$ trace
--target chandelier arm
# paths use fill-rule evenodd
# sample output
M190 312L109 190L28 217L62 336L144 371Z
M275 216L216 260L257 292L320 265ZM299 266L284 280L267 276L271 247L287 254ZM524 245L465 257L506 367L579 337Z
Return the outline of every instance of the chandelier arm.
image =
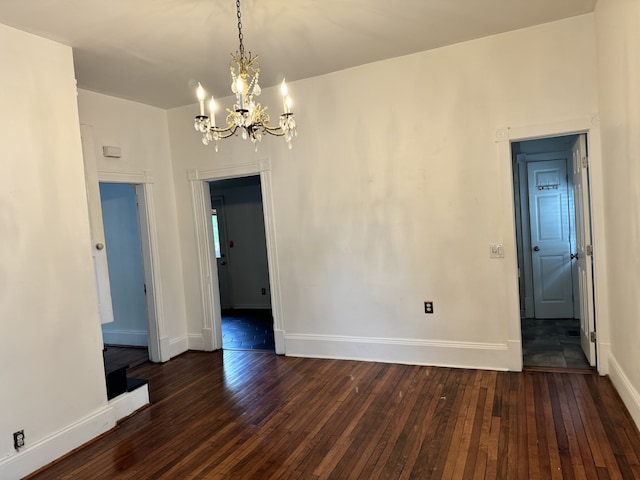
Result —
M264 132L271 135L280 137L285 135L285 133L281 128L280 126L276 127L269 127L265 125L261 125Z
M238 127L237 125L233 125L226 128L212 127L210 127L210 131L217 133L219 139L224 139L234 135Z

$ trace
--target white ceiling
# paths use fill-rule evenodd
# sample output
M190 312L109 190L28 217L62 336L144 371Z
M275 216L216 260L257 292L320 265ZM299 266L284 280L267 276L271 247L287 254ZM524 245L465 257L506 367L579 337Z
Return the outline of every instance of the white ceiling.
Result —
M230 53L238 49L235 0L0 0L0 22L72 46L79 87L164 108L170 108L194 103L194 85L199 81L211 92L220 97L230 94L229 68ZM305 0L242 0L242 11L244 44L247 51L260 55L262 87L276 85L285 74L289 82L384 59L413 53L480 37L592 12L597 0Z

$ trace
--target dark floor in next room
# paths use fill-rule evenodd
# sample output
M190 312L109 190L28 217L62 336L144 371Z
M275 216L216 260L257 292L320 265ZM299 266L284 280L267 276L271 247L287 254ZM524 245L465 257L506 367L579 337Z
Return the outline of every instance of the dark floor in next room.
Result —
M128 366L131 368L146 362L149 360L148 351L147 347L130 346L120 345L113 345L109 344L104 346L104 358L106 364L123 364Z
M524 366L584 369L591 368L582 350L580 342L580 327L578 319L522 319L523 359Z
M270 309L230 309L222 311L222 323L223 349L228 350L252 350L275 351L272 313Z

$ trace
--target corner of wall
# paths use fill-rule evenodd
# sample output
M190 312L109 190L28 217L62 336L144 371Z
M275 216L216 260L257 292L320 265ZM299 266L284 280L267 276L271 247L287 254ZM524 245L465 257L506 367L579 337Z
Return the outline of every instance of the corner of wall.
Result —
M611 353L608 357L609 377L611 381L621 398L627 408L637 427L640 428L640 394L634 387L620 365Z

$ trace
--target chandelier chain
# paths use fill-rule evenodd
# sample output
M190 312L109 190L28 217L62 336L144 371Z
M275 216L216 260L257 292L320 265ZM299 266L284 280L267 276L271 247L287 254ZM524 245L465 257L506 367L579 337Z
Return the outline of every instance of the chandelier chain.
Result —
M239 49L239 50L241 58L245 56L245 54L243 42L242 25L241 16L240 4L240 0L236 0L238 27Z

